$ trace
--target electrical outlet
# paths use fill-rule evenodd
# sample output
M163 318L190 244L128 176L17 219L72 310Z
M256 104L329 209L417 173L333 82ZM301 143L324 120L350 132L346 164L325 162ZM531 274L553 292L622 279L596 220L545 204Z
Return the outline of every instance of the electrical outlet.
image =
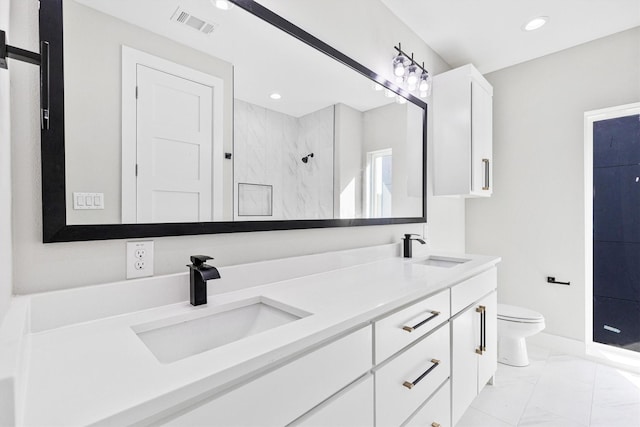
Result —
M151 276L153 275L153 257L154 253L153 248L153 241L134 241L126 243L126 277L127 279Z

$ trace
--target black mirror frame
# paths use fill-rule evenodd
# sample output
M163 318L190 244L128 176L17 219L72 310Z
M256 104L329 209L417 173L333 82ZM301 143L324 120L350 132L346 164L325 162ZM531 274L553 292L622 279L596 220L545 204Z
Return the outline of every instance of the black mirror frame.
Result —
M42 204L43 220L43 243L190 235L279 230L418 223L426 223L426 195L427 104L423 101L350 58L278 15L252 0L231 0L234 4L378 83L404 97L410 102L423 109L423 177L422 184L423 204L422 217L359 219L297 220L223 222L80 225L66 225L66 212L64 109L63 19L62 6L63 0L40 0L40 17L39 21L40 39L49 43L49 62L50 127L41 131Z

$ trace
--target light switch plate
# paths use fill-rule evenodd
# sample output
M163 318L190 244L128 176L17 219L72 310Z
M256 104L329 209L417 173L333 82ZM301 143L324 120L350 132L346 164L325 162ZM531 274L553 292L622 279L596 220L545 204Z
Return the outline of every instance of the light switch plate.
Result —
M145 277L153 275L154 263L154 241L132 241L126 243L126 279Z
M104 209L104 193L93 193L77 192L73 192L74 210L89 210Z

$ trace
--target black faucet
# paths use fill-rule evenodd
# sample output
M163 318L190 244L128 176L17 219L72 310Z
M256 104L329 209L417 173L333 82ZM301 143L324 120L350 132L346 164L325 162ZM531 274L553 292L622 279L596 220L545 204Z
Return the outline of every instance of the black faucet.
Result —
M412 238L412 236L420 236L417 234L405 234L403 240L404 240L403 245L404 251L403 251L405 259L406 258L411 258L412 256L412 240L416 240L422 244L426 244L427 243L423 240L419 238Z
M207 281L213 279L220 279L220 274L216 268L207 264L206 261L214 258L204 255L193 255L190 257L192 264L187 265L190 269L190 299L191 305L197 306L207 303Z

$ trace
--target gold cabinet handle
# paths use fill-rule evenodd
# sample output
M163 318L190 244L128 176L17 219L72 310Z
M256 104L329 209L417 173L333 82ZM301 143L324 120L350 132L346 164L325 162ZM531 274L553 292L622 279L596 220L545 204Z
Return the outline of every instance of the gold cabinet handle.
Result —
M415 386L432 371L440 364L440 360L436 359L431 359L432 366L428 368L428 369L412 382L406 381L403 384L403 386L408 387L406 388L411 389Z
M432 422L434 423L431 423L431 427L440 427L442 426L438 423L436 422Z
M412 332L416 329L422 326L442 313L435 311L430 311L428 312L432 315L412 326L410 326L406 325L402 327L402 329L408 332Z

